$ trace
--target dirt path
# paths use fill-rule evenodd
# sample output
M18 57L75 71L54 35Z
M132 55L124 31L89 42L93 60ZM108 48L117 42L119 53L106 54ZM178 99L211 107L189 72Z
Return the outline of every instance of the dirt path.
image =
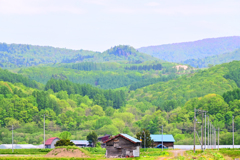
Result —
M184 156L184 154L185 150L171 150L168 152L172 152L173 154L173 156L171 157L160 157L156 160L165 160L175 158L179 156Z
M171 150L173 151L169 151L173 153L174 157L183 156L184 156L184 154L185 150Z

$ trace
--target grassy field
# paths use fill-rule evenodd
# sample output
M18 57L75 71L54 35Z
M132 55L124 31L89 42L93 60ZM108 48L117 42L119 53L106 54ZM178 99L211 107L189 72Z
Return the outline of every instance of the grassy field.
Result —
M87 155L91 156L89 157L91 158L47 158L42 156L44 155L51 151L51 149L15 149L13 154L11 149L0 149L0 155L1 153L0 160L16 160L14 159L21 160L50 160L54 159L65 160L85 160L104 159L108 159L110 158L105 158L105 154L106 150L105 148L87 148L69 147L65 147L63 148L72 149L79 149ZM133 160L139 160L143 159L150 160L155 160L159 158L160 157L170 157L172 154L167 150L166 150L162 152L161 149L149 148L144 151L144 149L140 149L140 157L134 158L128 158L126 159ZM120 159L115 159L117 160L121 160L124 158L118 158ZM63 147L58 147L61 148Z
M196 154L191 150L184 152L184 156L180 156L174 157L174 155L175 154L171 153L178 150L164 150L162 153L161 149L151 148L146 149L145 152L141 147L140 152L140 157L132 158L128 158L126 159L133 160L163 160L167 159L178 160L191 160L195 159L204 160L233 160L236 158L240 158L240 149L230 149L210 150L206 150L203 152L200 150L196 150ZM65 160L83 160L108 159L110 158L105 158L105 154L106 150L105 148L87 148L69 147L65 147L64 148L69 149L78 149L90 157L91 158L59 158L53 157L55 158L50 158L42 157L46 154L52 150L50 149L15 149L13 154L11 149L0 149L0 160L16 160L14 159L21 160L50 160L54 159ZM121 160L124 158L116 158L118 159L113 159L116 160ZM58 147L58 148L62 148L64 147Z
M196 150L195 154L192 150L190 150L185 152L184 156L181 156L172 158L172 159L185 160L185 159L190 160L196 159L203 160L234 160L236 158L240 158L240 150L238 149L232 150L234 149L225 149L215 150L217 149L212 150L208 149L210 150L206 150L203 152L200 150Z

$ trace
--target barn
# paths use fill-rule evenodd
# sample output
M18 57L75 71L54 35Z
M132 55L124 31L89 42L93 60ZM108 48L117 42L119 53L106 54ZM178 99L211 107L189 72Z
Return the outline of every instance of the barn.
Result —
M163 138L163 146L169 148L174 148L174 144L175 140L173 136L171 135L154 134L153 134L150 135L151 138L154 142L154 147L159 146L157 145L162 144L162 136Z
M86 140L71 140L71 142L73 142L76 146L81 147L89 147L90 145L88 141Z
M60 140L58 137L53 137L48 139L47 139L45 143L45 148L55 148L55 146L53 146L57 143L56 142Z
M106 157L109 158L113 158L130 157L139 157L140 153L140 143L142 142L137 139L126 134L119 134L111 138L104 142L106 145Z

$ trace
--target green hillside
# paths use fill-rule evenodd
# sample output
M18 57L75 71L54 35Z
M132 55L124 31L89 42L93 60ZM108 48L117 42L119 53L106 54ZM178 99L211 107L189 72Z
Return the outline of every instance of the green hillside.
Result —
M240 49L239 49L235 50L235 51L222 54L221 54L214 56L206 57L202 59L189 59L185 61L182 62L182 63L190 65L190 66L202 68L208 67L214 65L230 62L234 60L240 60Z
M102 53L100 52L96 52L84 50L75 50L60 48L56 48L48 46L39 46L19 44L12 44L0 43L0 67L5 68L12 68L21 67L34 66L42 64L65 63L72 63L89 61L90 62L94 62L117 61L133 61L131 62L140 61L157 60L157 58L154 58L144 53L140 53L132 47L120 45L121 46L116 46Z
M200 71L194 74L185 76L166 82L161 82L138 89L135 91L125 92L120 89L116 90L104 90L85 84L84 85L73 83L68 80L56 79L52 78L46 84L44 90L40 90L27 87L20 83L0 82L0 143L11 143L11 126L14 125L14 142L18 144L23 143L27 143L38 144L43 143L43 119L42 115L46 113L46 139L55 136L59 136L62 131L68 131L72 134L71 139L85 139L87 134L93 130L99 135L110 134L115 135L119 133L126 133L134 136L138 132L144 128L154 134L159 133L159 126L164 126L164 133L173 134L177 144L193 144L193 108L209 110L210 122L222 130L220 136L220 144L231 144L231 116L235 116L236 144L240 144L240 137L239 133L240 129L240 89L236 86L240 81L239 73L240 65L240 61L235 61L228 64L224 64L213 67L207 70ZM153 100L157 97L162 100L169 99L162 105L155 105ZM201 125L197 125L198 133ZM181 101L177 104L177 99ZM196 118L200 119L199 114Z
M23 68L18 71L18 73L24 76L41 83L46 84L47 81L52 78L68 79L72 82L82 84L86 83L104 89L113 89L128 86L134 83L139 82L143 83L144 81L144 86L150 84L156 83L159 81L165 81L169 80L168 75L175 75L173 78L175 78L176 74L187 74L191 72L194 72L193 68L188 68L187 70L178 72L174 67L177 64L167 62L161 63L158 61L147 61L142 63L133 63L123 62L119 63L115 62L95 63L91 62L73 63L67 64L57 64L49 66L42 66ZM145 83L148 79L150 83Z
M131 91L128 97L129 101L136 102L146 102L165 110L169 111L179 106L181 106L187 101L192 98L199 97L212 93L220 94L221 96L225 92L234 89L238 87L235 81L231 79L223 78L229 73L230 73L236 69L240 68L240 61L234 61L234 62L218 65L209 69L205 70L201 70L194 74L185 75L175 80L171 80L167 82L161 82L141 88L140 88L135 91Z

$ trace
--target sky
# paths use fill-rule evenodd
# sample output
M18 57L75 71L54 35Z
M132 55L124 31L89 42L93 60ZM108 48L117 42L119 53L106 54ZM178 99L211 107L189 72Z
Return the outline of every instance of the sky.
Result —
M230 36L240 36L240 0L0 0L0 42L60 47L61 48L93 50L94 51L104 51L116 45L129 45L135 48L157 45L198 40L206 38L212 38Z

